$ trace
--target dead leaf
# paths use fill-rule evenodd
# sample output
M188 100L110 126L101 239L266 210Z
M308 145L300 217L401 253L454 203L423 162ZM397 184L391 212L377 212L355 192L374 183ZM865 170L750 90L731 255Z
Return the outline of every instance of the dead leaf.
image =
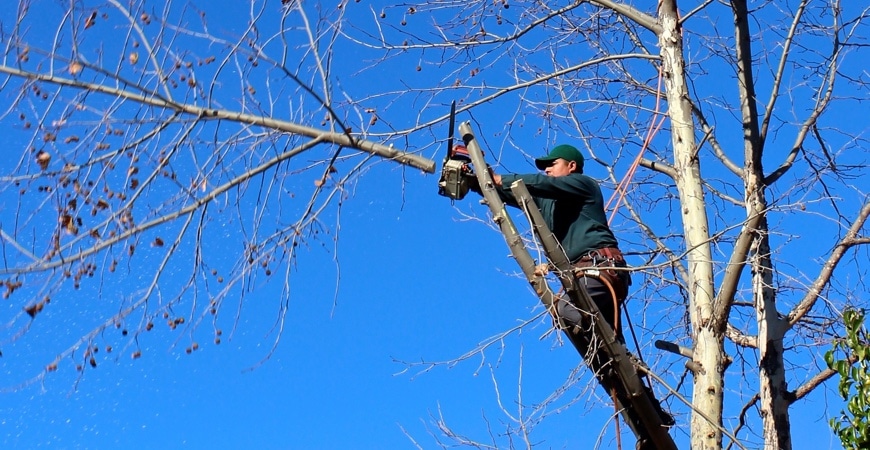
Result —
M69 66L68 70L71 75L76 75L81 72L82 68L83 70L83 66L81 63L74 61Z
M95 10L86 21L85 24L85 29L87 29L95 25L95 21L97 16L97 12Z
M36 161L42 170L46 170L51 160L51 155L44 151L40 150L36 156Z

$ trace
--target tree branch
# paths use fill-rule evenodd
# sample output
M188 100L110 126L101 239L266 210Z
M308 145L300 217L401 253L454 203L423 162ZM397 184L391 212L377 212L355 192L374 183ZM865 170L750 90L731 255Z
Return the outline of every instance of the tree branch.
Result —
M322 142L322 139L316 138L293 149L287 151L264 163L259 166L255 167L217 187L203 197L197 199L191 204L174 212L166 214L144 223L137 225L76 253L65 257L58 257L53 260L41 260L23 267L4 268L0 269L0 274L18 274L39 271L44 271L59 267L71 261L81 260L128 238L164 223L170 222L182 216L187 215L207 204L219 196L245 181L264 172L270 168Z
M729 323L726 327L725 332L726 337L730 340L737 345L745 347L756 348L758 347L757 337L755 336L748 335L739 330Z
M824 369L819 373L809 380L808 380L793 391L792 403L803 398L811 392L817 387L838 373L837 371L832 369Z
M377 143L356 138L348 133L329 132L299 124L267 117L232 111L206 108L186 103L178 103L155 94L147 95L136 93L123 89L56 76L25 71L5 65L0 65L0 73L36 81L41 81L62 86L66 86L127 99L142 104L169 109L200 117L205 120L225 120L259 126L285 132L316 138L320 141L357 149L431 173L435 172L435 162L425 157L405 152Z
M656 34L658 37L662 32L662 27L654 17L640 11L629 5L608 0L592 0L588 3L612 10L624 16Z
M868 197L855 220L843 239L838 243L823 266L817 278L812 284L804 297L785 318L788 327L792 327L813 308L821 292L828 284L838 264L851 247L870 242L867 238L860 238L859 235L870 213L870 197Z
M747 263L747 258L757 227L768 210L764 210L746 219L734 245L729 261L726 267L724 276L720 284L720 288L714 302L714 310L712 319L717 329L723 330L726 326L733 299L737 289L742 272Z
M819 118L829 105L833 95L834 82L837 76L838 56L841 47L835 37L832 53L829 60L828 71L822 84L818 89L823 92L818 99L809 117L804 121L786 158L780 166L764 179L765 186L772 184L790 169L796 159L799 152L802 148L807 135L815 126ZM766 136L768 123L773 113L773 108L776 98L772 96L768 106L761 136L762 142ZM788 47L785 47L780 71L785 62ZM790 43L794 32L795 23L790 31L788 43ZM778 70L776 79L778 83L782 75ZM801 11L803 11L805 0L801 5ZM838 20L835 14L834 21Z

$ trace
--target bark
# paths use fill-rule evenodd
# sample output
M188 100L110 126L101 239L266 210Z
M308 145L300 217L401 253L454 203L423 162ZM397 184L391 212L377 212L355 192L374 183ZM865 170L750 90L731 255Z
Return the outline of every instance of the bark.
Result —
M694 361L705 369L696 374L693 392L694 410L691 421L692 449L719 449L722 445L722 433L720 427L722 422L724 354L724 329L713 320L713 306L714 292L711 251L709 244L709 229L700 170L700 165L695 144L693 119L686 79L683 50L683 44L676 2L672 0L665 0L660 3L659 12L663 30L659 38L661 50L662 68L671 124L674 156L675 181L679 191L689 270L690 319L694 336Z
M792 395L789 391L785 377L783 350L784 333L789 329L776 310L776 296L772 284L773 274L766 220L764 220L757 231L756 244L751 257L752 275L752 288L758 324L759 378L760 413L762 420L762 431L766 449L777 450L791 450L789 407L792 401Z

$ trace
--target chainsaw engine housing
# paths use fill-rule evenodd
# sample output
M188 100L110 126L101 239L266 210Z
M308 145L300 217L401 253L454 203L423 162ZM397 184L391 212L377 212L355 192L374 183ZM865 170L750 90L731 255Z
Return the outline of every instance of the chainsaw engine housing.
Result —
M441 172L441 176L438 184L439 188L438 194L456 200L460 200L464 198L468 192L469 188L466 174L470 173L467 161L456 159L448 159L444 164Z

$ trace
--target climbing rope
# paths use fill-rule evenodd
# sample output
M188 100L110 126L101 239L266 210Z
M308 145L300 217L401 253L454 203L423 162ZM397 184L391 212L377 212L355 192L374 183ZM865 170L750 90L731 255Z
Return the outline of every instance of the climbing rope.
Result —
M653 138L661 128L666 118L660 111L661 102L662 76L661 66L659 67L656 94L656 102L655 107L645 139L640 150L623 178L617 186L614 192L605 206L605 210L609 209L611 204L616 201L612 209L611 215L608 221L608 225L611 223L626 195L630 184L639 165L645 151L649 146Z

